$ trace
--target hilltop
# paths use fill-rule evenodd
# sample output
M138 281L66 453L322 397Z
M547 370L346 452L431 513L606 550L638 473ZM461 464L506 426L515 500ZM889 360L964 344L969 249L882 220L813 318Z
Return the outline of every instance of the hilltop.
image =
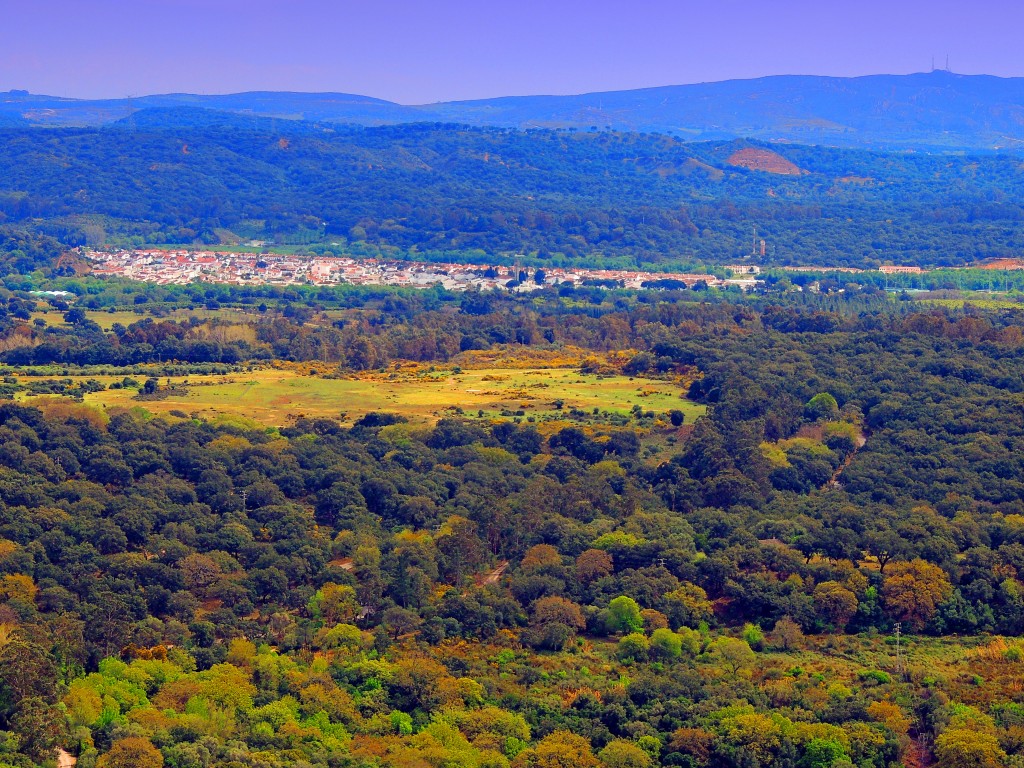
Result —
M254 92L223 95L170 94L121 99L90 100L63 98L12 91L0 95L0 125L11 122L41 126L98 126L116 122L144 109L188 108L283 120L370 126L416 122L439 122L509 128L574 128L580 130L655 131L693 140L721 140L751 138L838 146L943 150L965 149L1018 150L1024 141L1022 114L1024 79L939 72L858 77L785 76L571 95L514 96L423 105L402 105L372 97L342 93Z
M799 167L777 153L770 150L755 148L743 148L730 155L726 162L730 165L780 175L799 175L803 172Z
M869 268L884 263L951 267L1024 252L1024 177L1015 158L988 154L962 156L841 149L743 141L693 143L662 135L601 131L510 130L433 124L341 128L176 107L167 121L157 112L138 112L131 127L0 129L0 216L5 226L51 236L64 245L233 244L252 241L296 248L312 253L471 263L508 263L520 255L534 265L686 272L701 264L733 264L751 255L751 230L767 241L763 263Z

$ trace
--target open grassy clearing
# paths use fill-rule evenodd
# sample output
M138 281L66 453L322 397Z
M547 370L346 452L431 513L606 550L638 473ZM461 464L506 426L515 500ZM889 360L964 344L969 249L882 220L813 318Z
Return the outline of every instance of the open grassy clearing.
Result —
M123 308L96 310L83 309L87 318L96 323L108 333L116 322L126 327L149 318L158 321L167 320L182 321L193 317L203 321L218 320L239 323L254 323L262 319L281 315L280 308L271 307L265 314L257 309L258 305L236 306L222 306L216 309L210 309L202 306L173 308L163 304L148 304L133 308ZM64 320L64 312L41 302L38 308L30 314L30 321L41 320L49 327L70 327ZM352 317L352 309L333 308L315 312L305 321L309 325L328 325L340 319Z
M219 253L247 253L251 254L304 255L308 254L309 246L304 244L294 245L261 245L257 246L225 243L204 245L198 248L186 246L179 244L171 243L169 244L158 244L146 245L147 249L170 251L186 250ZM220 232L231 233L225 229Z
M583 374L573 369L514 370L502 368L486 368L459 372L418 368L332 379L302 374L298 371L272 369L228 375L160 378L161 387L171 386L163 399L139 401L134 389L109 390L88 394L85 402L107 408L137 406L157 415L176 410L206 418L240 416L278 427L299 416L338 418L343 412L350 420L376 410L398 412L415 421L431 421L458 407L472 416L481 411L490 417L522 411L524 416L549 416L575 408L589 412L596 408L614 414L628 414L635 405L661 415L672 409L682 410L688 424L704 412L704 407L681 398L682 389L672 382L637 378ZM119 377L95 377L108 385Z
M1015 643L1015 639L989 635L973 635L938 637L903 633L900 645L906 678L918 681L929 678L949 686L960 684L965 689L957 694L963 700L983 701L986 695L995 695L1001 686L1011 682L1019 689L1020 662L1006 658L1006 650ZM804 636L789 650L767 648L760 652L758 677L773 667L785 670L801 669L806 674L823 671L827 682L853 683L863 678L865 672L882 671L897 679L896 664L896 643L893 635L871 633L856 634L811 634ZM614 654L614 643L605 638L586 636L587 644L609 656ZM984 675L982 680L971 679L978 674ZM999 685L983 686L990 681Z
M1020 690L1020 663L1007 658L1006 651L1013 642L997 636L958 636L935 638L924 636L904 635L901 644L906 679L914 684L936 687L951 693L958 701L983 708L1002 697L1007 690ZM828 685L833 682L866 685L879 670L898 680L894 636L861 635L808 636L805 649L786 652L768 652L763 657L764 668L770 668L773 664L784 670L804 670L807 674L816 673L823 674Z
M948 308L960 309L967 305L986 310L1015 309L1024 311L1024 302L1009 298L995 298L990 294L982 293L960 298L939 298L917 299L921 303L925 303Z
M193 317L203 320L217 319L238 320L252 320L256 311L254 307L250 314L240 309L231 308L211 309L201 308L191 309L181 308L164 311L156 314L148 309L132 310L84 310L87 318L96 323L105 331L110 331L115 323L127 326L150 317L156 320L182 320ZM31 314L31 320L41 319L48 326L66 326L64 319L64 312L53 308L37 310Z

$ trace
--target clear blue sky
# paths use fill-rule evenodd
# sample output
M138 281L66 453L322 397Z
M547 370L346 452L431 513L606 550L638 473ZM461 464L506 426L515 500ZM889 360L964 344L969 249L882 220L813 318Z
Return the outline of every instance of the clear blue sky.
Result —
M1007 0L908 2L901 0L627 0L358 0L0 0L0 91L18 88L61 96L96 97L175 92L221 93L262 89L360 93L405 103L543 93L563 94L785 74L853 75L923 71L944 64L947 52L954 72L1024 76L1024 55L1020 44L1024 3Z

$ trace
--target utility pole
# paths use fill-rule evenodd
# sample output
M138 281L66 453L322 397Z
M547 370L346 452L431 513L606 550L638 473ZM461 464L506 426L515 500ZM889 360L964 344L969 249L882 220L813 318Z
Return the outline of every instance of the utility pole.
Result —
M896 675L902 679L904 676L904 659L901 644L901 630L902 626L901 622L896 622L894 626L894 632L896 651Z

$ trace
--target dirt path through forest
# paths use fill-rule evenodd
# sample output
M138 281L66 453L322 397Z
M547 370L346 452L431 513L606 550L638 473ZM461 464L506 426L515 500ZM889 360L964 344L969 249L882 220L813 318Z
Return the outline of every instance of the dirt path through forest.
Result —
M929 749L918 740L914 739L906 751L903 759L904 765L908 768L929 768L933 763Z
M866 436L861 436L857 438L854 450L848 455L834 473L828 485L834 487L839 486L839 477L850 464L853 460L858 452L866 443Z
M485 585L494 584L498 582L504 574L509 564L509 561L502 561L498 567L483 575L480 581L480 585Z

